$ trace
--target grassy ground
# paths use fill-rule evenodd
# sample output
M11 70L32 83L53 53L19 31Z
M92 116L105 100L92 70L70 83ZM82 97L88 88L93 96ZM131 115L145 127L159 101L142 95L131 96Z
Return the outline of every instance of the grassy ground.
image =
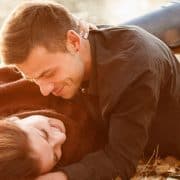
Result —
M180 158L179 160L172 156L167 156L167 157L163 159L159 158L158 153L158 146L157 148L154 152L150 158L141 160L139 162L135 176L130 179L133 180L180 180ZM121 179L117 177L115 180L119 180Z
M155 158L150 159L146 162L142 161L141 160L137 168L137 172L136 174L131 180L169 180L180 179L180 160L177 160L176 158L169 156L163 159Z

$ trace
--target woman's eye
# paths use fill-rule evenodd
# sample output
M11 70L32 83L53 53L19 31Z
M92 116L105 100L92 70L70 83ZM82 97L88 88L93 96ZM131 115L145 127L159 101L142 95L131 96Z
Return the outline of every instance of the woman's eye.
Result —
M47 131L43 130L41 130L41 135L44 139L48 140L48 135Z
M56 164L59 160L58 155L57 157L56 153L54 153L54 160Z

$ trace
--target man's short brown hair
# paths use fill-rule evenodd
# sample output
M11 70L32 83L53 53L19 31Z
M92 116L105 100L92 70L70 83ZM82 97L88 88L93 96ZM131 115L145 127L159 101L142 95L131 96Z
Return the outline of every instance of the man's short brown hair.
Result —
M55 52L60 50L62 51L66 51L66 34L68 30L72 29L78 32L78 26L75 20L70 12L66 8L59 4L51 1L41 1L37 2L29 1L31 2L26 2L18 6L10 15L5 22L2 29L1 33L0 50L2 58L5 64L15 64L22 63L26 59L33 48L37 46L41 46L45 47L48 51Z

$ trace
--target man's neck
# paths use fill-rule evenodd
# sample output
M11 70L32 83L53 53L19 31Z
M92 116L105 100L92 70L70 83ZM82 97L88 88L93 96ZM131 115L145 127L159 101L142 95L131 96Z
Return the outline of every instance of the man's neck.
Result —
M84 38L82 41L83 45L80 54L81 52L81 57L83 60L85 64L85 68L84 81L89 80L91 72L92 66L92 60L91 53L90 44L88 39L85 40Z

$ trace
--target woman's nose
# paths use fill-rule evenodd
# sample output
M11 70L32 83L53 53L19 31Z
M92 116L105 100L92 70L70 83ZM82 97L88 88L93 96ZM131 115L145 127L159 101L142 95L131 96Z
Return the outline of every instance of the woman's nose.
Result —
M53 127L52 126L51 131L50 143L52 147L60 146L65 142L66 138L66 137L65 133L61 132L58 128Z
M35 80L35 83L39 86L41 94L44 96L48 96L53 90L54 88L54 84L49 82L45 82L40 80Z

